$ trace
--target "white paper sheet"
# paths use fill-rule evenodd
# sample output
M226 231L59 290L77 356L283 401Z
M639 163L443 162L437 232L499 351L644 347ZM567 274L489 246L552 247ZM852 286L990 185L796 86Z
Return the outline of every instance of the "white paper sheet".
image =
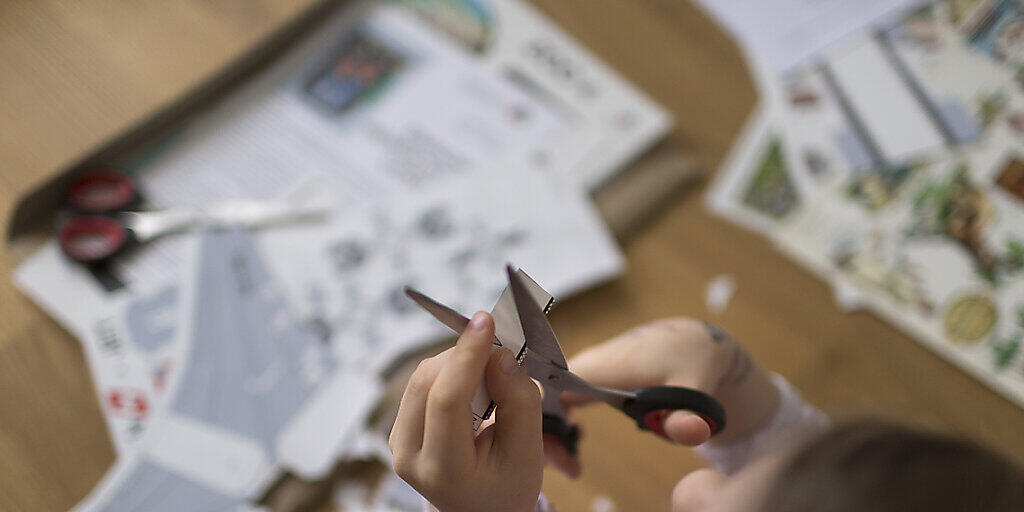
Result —
M751 56L770 72L775 74L789 71L851 35L863 32L868 27L894 19L907 10L919 4L921 0L699 0L699 4L730 31Z
M877 145L885 162L900 164L945 145L943 137L918 100L886 56L882 47L874 37L865 37L850 48L828 59L828 66L854 110Z

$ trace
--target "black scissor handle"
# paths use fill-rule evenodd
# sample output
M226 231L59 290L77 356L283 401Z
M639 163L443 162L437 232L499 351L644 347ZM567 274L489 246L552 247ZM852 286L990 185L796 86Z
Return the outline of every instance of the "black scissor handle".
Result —
M542 431L544 435L551 435L564 446L571 455L578 454L579 426L569 424L565 419L559 416L545 413L542 418Z
M640 429L652 431L667 438L663 424L664 418L670 413L677 410L686 410L691 411L706 421L710 427L712 436L723 430L726 424L726 415L723 407L716 399L705 393L694 389L674 386L654 386L633 390L635 397L626 400L622 408L625 413L636 421Z

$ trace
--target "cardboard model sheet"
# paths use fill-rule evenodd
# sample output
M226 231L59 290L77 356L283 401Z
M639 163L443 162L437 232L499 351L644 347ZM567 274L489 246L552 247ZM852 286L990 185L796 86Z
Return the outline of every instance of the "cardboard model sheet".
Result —
M932 2L891 24L875 28L845 47L832 50L819 61L785 76L761 75L762 102L708 196L710 207L731 219L771 236L782 251L832 283L841 306L872 310L1007 397L1024 406L1024 126L1024 84L1021 80L1021 45L1014 32L1024 21L1024 14L1009 1Z
M148 510L156 505L170 511L188 509L190 505L240 503L257 495L283 464L303 475L317 476L331 465L344 437L357 429L379 396L375 378L351 371L339 372L330 352L293 314L278 283L269 275L249 233L236 230L203 233L199 243L191 321L186 325L191 334L182 366L169 383L167 408L161 410L133 453L119 461L90 498L79 507L83 510Z

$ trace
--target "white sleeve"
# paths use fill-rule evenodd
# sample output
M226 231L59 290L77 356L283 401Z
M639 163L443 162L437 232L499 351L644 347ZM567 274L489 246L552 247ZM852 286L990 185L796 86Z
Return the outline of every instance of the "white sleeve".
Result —
M752 461L781 447L789 445L795 440L808 438L830 427L830 421L824 413L804 401L798 391L790 385L785 378L777 374L772 374L772 381L780 393L780 402L777 410L770 420L759 429L746 437L725 445L703 445L696 448L697 453L713 468L727 475L733 474Z

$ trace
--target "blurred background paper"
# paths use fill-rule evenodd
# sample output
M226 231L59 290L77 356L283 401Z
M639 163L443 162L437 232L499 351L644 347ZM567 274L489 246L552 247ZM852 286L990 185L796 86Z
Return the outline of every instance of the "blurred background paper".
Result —
M893 19L881 19L783 74L761 73L761 103L708 194L708 205L716 212L771 239L781 251L831 284L841 307L871 310L1016 403L1024 405L1024 195L1018 185L1022 159L1020 119L1024 108L1021 78L1020 42L1016 30L1024 20L1020 12L1000 2L930 2Z
M380 395L381 372L400 357L448 336L401 293L405 285L420 287L465 310L489 309L504 286L504 265L510 261L526 268L560 298L616 276L624 266L621 255L586 194L665 132L669 116L526 6L503 0L487 8L494 16L477 19L486 28L467 41L422 9L401 3L347 8L250 83L154 145L125 157L122 165L138 182L148 208L215 205L225 200L282 201L330 209L327 221L253 231L211 231L166 237L119 256L113 269L128 285L119 291L107 292L79 265L64 258L51 242L17 269L16 282L82 341L121 461L82 509L144 509L147 502L173 508L208 502L241 503L259 496L283 470L311 479L323 478L350 447ZM509 45L526 45L539 52L564 52L587 79L570 87ZM547 34L544 48L530 46L517 36L522 29ZM235 463L248 467L244 476L229 469ZM215 494L204 498L195 485Z
M818 56L831 47L878 24L897 17L912 7L922 4L924 0L865 0L852 2L843 0L700 0L696 1L734 36L756 64L774 74L786 72Z

